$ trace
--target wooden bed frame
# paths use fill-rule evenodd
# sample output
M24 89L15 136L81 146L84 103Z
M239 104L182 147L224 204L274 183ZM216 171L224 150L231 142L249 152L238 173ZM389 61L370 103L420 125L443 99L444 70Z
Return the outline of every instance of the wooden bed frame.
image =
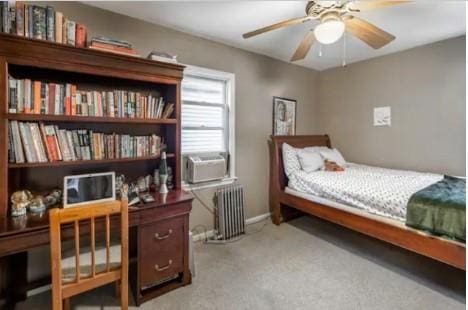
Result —
M270 152L270 208L273 223L277 225L298 215L301 211L321 218L356 231L442 262L466 271L466 248L464 243L449 240L438 237L404 226L393 225L387 221L364 216L314 202L286 193L287 179L284 171L281 145L286 143L294 147L302 148L309 146L324 146L331 147L329 135L305 135L303 136L272 136L269 142Z

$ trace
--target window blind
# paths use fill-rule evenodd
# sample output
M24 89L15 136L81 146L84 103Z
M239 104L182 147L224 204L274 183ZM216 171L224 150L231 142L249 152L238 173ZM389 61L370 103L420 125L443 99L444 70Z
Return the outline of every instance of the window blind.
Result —
M226 85L225 81L191 76L185 76L182 83L182 153L186 154L192 153L226 152L226 134L227 130L226 113Z

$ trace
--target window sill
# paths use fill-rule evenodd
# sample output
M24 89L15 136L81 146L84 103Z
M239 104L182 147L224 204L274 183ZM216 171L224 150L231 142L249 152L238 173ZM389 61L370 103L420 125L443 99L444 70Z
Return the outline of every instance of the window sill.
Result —
M222 186L227 185L234 183L237 179L237 177L227 177L225 178L220 180L204 182L202 183L193 184L187 183L182 183L182 189L185 190L189 191L194 190L204 189Z

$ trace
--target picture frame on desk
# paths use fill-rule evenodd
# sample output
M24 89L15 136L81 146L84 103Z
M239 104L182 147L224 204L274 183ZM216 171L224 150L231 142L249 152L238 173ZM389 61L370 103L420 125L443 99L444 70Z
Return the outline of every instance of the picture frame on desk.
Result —
M97 173L76 175L66 176L64 179L63 207L66 208L75 207L85 205L90 203L94 203L112 201L116 200L115 179L115 172L105 172L103 173ZM90 199L90 197L97 198L95 199Z

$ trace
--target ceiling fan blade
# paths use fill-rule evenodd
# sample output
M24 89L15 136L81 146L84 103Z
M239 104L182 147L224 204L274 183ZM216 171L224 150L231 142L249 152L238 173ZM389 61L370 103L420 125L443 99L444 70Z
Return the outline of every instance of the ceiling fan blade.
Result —
M312 46L315 40L315 36L313 30L310 30L306 35L299 45L291 59L291 61L295 61L299 60L304 59Z
M310 16L305 16L303 17L290 19L265 27L243 34L243 38L245 39L276 29L285 27L302 23L303 22L310 20Z
M383 8L394 6L395 6L408 3L413 1L383 1L375 0L373 1L356 1L352 2L348 5L348 9L352 11L358 10L361 11L366 11Z
M395 36L383 30L368 22L354 16L347 16L344 20L346 26L346 30L375 49L378 49L386 45L395 39Z

